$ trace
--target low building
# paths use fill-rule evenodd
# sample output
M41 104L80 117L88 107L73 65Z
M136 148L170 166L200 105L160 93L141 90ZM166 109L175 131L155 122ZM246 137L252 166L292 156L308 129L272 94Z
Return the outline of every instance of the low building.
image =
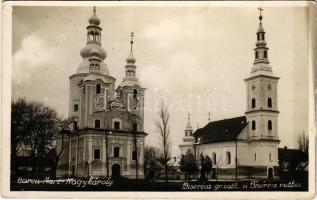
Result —
M279 148L278 151L278 155L280 170L283 172L293 171L297 170L297 167L302 163L307 163L308 161L308 154L297 149L289 149L286 147L282 148Z

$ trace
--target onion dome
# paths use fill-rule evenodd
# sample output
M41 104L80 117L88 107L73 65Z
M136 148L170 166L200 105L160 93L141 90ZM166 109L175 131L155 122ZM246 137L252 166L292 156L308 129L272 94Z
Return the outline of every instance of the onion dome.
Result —
M107 53L106 52L100 45L92 43L89 44L88 44L83 48L81 49L80 53L83 58L85 58L91 56L91 54L93 54L103 60L107 57Z
M93 14L89 19L89 23L92 25L97 25L97 27L100 23L100 19L97 17L96 13L96 9L94 6Z
M89 73L89 58L87 57L88 58L84 58L77 69L77 73ZM104 62L100 62L100 70L102 74L106 75L110 75L110 73L108 67Z
M128 64L135 64L136 60L135 57L134 57L132 52L130 52L130 53L126 60Z

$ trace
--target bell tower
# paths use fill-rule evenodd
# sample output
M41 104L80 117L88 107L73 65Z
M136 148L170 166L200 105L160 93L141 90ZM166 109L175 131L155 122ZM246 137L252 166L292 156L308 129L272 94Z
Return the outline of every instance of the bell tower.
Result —
M140 120L139 121L137 129L139 131L143 131L144 123L144 96L146 88L143 88L139 82L139 81L136 75L136 70L137 66L135 64L136 60L133 54L133 46L134 42L133 40L135 35L132 31L130 35L131 36L130 45L130 52L126 60L127 64L125 66L125 77L124 77L122 82L118 87L116 90L116 94L123 100L123 105L125 110L134 114L138 116Z
M278 112L277 91L277 86L279 78L273 74L272 68L269 61L268 56L268 52L269 48L267 46L264 29L262 23L263 18L262 13L263 9L259 8L260 13L259 18L259 26L256 35L257 37L256 46L254 50L255 54L254 53L255 58L253 66L250 73L249 77L245 79L246 84L247 88L247 108L245 113L249 124L249 136L251 140L263 139L274 140L278 140L278 118L279 110Z
M185 134L183 138L183 142L179 147L181 151L181 154L185 155L188 149L192 150L190 151L193 152L194 152L193 146L195 141L195 139L193 135L193 129L190 120L190 114L188 114L187 119L188 117L188 121L186 125L185 130L184 129Z
M107 109L108 103L108 97L112 96L114 92L115 78L110 75L106 63L104 62L107 56L105 49L101 46L101 37L102 29L100 25L101 22L96 13L96 9L94 6L92 15L88 21L88 26L86 27L87 33L87 41L85 47L81 48L80 54L83 58L77 70L77 72L69 77L70 81L69 113L69 116L74 118L73 129L80 129L88 127L95 127L95 120L91 116L94 112Z

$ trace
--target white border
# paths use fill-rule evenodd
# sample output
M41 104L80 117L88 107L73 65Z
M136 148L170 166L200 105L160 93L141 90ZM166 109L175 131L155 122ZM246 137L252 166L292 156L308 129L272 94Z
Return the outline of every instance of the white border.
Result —
M96 198L129 199L151 198L152 199L158 198L171 199L207 199L211 198L224 199L300 199L309 199L313 198L315 194L315 141L316 129L315 125L314 80L314 57L317 53L314 48L316 41L316 35L314 31L316 24L316 9L314 3L302 1L298 2L291 2L281 1L275 2L271 1L251 2L166 2L137 2L133 1L125 2L61 2L45 1L37 2L31 1L27 2L19 1L14 2L7 2L3 3L2 12L2 52L1 89L1 134L1 150L2 155L1 166L1 193L3 197L26 198L83 198L87 199ZM10 149L10 122L11 88L11 76L12 28L12 6L90 6L94 5L99 6L140 6L145 7L149 6L154 7L179 6L188 7L215 6L232 7L236 6L243 7L256 7L260 6L264 7L268 6L281 7L289 6L290 7L307 7L308 11L309 26L310 30L309 40L310 44L309 67L309 78L308 82L309 86L309 132L310 136L309 145L310 149L309 156L309 192L59 192L10 192L10 175L9 171Z

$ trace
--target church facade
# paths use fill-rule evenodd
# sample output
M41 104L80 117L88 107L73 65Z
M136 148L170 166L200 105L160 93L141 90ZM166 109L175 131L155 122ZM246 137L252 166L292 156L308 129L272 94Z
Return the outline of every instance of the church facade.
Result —
M131 33L131 47L125 68L125 77L116 89L115 86L116 79L109 73L109 69L104 61L107 55L101 44L102 29L100 25L100 20L96 14L96 9L94 8L93 15L89 19L89 24L87 27L87 42L85 47L81 49L80 53L83 59L77 69L77 72L69 77L70 83L69 106L69 115L73 120L73 122L70 134L60 136L57 140L57 148L62 152L57 168L57 177L85 177L96 176L100 177L119 176L130 178L140 178L144 177L144 139L147 134L144 131L144 94L146 89L141 86L136 75L136 60L133 54L133 33Z
M209 156L213 163L213 171L215 176L220 179L241 179L245 178L278 179L278 148L279 144L278 129L278 95L277 86L279 78L273 74L268 57L268 48L265 39L265 32L262 25L262 14L260 9L259 26L256 34L257 38L255 50L255 60L249 76L245 80L247 91L246 103L247 102L245 115L233 118L210 122L205 127L197 129L193 134L187 135L191 126L189 121L186 127L184 141L180 148L183 155L189 150L195 153L197 160L201 154Z

